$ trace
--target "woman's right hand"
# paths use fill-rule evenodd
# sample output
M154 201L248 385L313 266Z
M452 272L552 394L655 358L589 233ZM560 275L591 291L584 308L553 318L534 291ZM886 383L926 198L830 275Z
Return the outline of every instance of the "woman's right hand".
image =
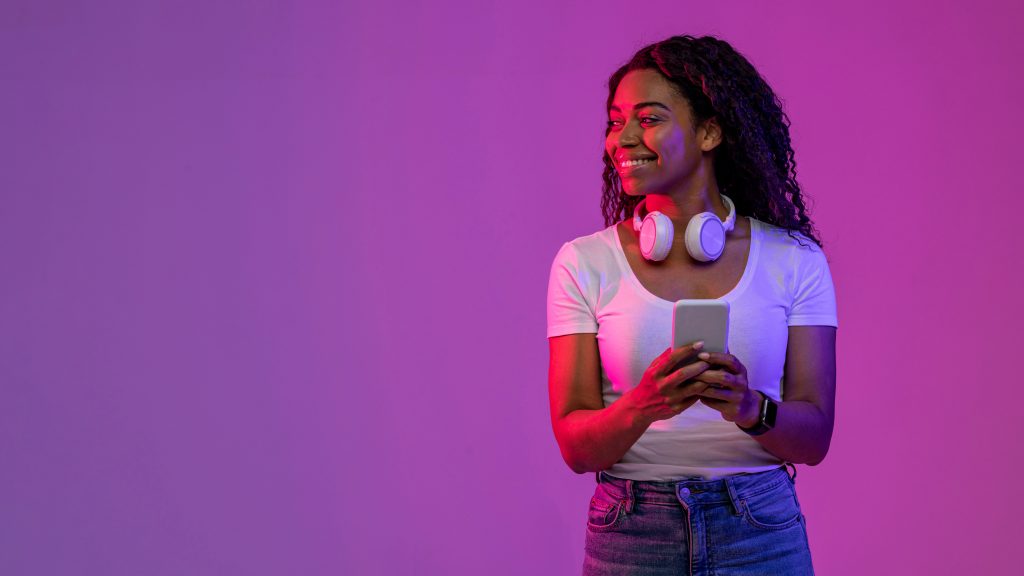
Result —
M651 362L638 385L627 393L630 405L648 423L674 417L695 403L708 384L691 380L709 368L709 363L695 359L702 347L704 342L696 342L673 349L669 348Z

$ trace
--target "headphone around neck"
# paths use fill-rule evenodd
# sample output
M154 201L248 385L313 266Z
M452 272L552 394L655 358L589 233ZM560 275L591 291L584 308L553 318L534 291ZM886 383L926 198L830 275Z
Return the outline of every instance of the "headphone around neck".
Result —
M687 224L685 235L685 245L690 256L699 261L706 262L717 260L724 250L726 234L734 229L736 217L735 205L727 196L720 195L729 212L725 222L721 221L714 212L704 212L694 215ZM667 257L672 247L674 230L671 219L663 213L656 211L650 212L641 219L641 211L645 209L646 197L635 207L633 219L633 229L639 233L639 242L642 254L647 260L662 261Z

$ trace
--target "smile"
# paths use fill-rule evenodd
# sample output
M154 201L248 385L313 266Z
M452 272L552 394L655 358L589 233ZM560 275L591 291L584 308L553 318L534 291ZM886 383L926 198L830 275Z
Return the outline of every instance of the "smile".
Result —
M654 161L651 159L638 159L640 160L624 161L620 163L620 169L629 169L634 168L648 164Z

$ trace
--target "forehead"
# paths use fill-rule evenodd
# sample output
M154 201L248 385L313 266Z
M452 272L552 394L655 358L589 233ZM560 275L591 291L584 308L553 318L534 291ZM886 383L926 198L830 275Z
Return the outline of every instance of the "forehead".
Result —
M669 82L659 73L653 70L644 69L631 71L624 76L617 88L612 103L613 108L617 108L624 113L633 109L637 103L648 102L659 102L670 108L674 113L680 113L686 108L687 104L685 100Z

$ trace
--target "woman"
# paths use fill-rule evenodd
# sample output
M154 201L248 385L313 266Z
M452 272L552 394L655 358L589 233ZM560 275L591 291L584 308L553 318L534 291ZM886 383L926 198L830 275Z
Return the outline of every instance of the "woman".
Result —
M597 484L588 513L584 574L813 574L805 521L795 494L795 463L818 464L824 459L832 436L834 413L836 305L830 272L797 184L786 116L776 95L750 64L726 42L712 37L677 36L645 47L610 77L602 207L608 228L563 244L552 265L548 296L549 382L553 429L565 462L577 473L596 472ZM672 309L678 299L719 299L730 303L728 353L707 353L698 342L671 349ZM725 244L702 251L699 230L696 248L685 239L693 217L704 213L697 222L720 222ZM664 242L652 250L653 229L660 230Z

